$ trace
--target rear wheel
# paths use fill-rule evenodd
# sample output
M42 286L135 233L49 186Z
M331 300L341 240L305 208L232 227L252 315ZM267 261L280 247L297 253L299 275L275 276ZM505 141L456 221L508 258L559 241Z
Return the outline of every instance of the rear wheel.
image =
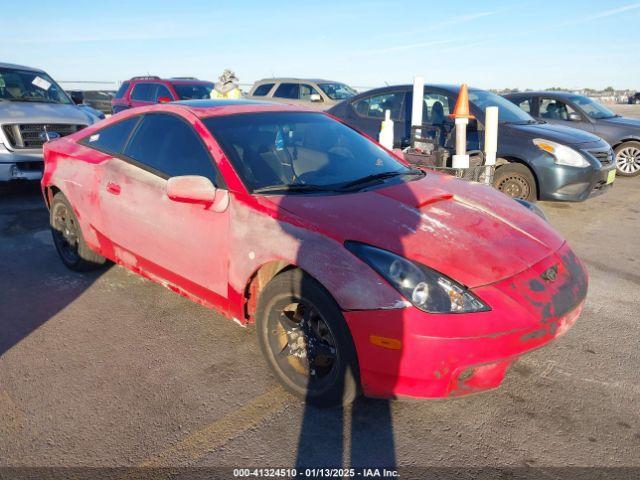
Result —
M617 173L622 176L628 176L630 177L640 175L640 142L630 141L622 144L615 148L615 160Z
M536 188L536 182L534 177L529 168L524 165L516 163L508 163L497 168L494 176L493 183L494 187L513 198L518 198L533 202L537 199Z
M93 251L89 248L84 239L76 216L73 209L64 195L59 191L53 198L50 209L50 222L51 230L55 246L64 264L70 269L76 271L88 271L98 268L104 264L106 259Z
M315 406L325 407L350 403L356 398L359 389L357 359L350 333L340 309L329 293L316 281L301 271L296 269L283 272L275 277L261 293L256 314L256 324L259 343L268 364L281 383L290 391Z

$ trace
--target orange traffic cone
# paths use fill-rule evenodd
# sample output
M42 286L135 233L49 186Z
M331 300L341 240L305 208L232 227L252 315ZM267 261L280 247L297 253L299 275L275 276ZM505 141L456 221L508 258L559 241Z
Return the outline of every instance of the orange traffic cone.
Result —
M466 84L462 84L459 92L453 113L448 116L455 118L464 118L469 119L476 118L470 114L469 105L468 88Z

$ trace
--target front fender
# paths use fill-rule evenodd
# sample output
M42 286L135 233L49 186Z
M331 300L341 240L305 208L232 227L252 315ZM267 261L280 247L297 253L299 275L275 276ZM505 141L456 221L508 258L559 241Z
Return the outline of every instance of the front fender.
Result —
M230 296L244 291L251 278L260 267L272 261L297 266L319 281L330 293L343 310L360 310L397 308L405 304L404 298L368 266L345 248L341 241L332 238L302 223L296 216L269 203L245 197L243 201L237 195L233 195L230 207L231 216L229 245L230 253L229 280ZM238 311L237 302L232 302L232 314L237 316Z

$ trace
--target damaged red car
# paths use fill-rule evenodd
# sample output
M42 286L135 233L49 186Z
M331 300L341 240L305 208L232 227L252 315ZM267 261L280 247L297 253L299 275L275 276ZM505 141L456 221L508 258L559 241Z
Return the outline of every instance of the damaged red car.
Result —
M76 133L45 144L44 198L49 208L54 243L64 264L74 270L88 270L112 261L243 324L255 323L259 344L272 371L285 387L317 406L350 402L361 392L368 396L437 398L462 395L498 387L511 363L519 356L541 346L565 332L579 316L587 291L587 271L562 237L541 218L495 189L413 168L371 140L328 115L291 106L245 101L186 101L128 110Z

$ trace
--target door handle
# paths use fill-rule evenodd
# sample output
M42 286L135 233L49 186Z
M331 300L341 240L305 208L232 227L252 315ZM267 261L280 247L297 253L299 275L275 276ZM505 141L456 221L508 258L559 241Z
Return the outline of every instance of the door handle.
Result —
M121 186L116 183L112 182L108 182L106 186L106 190L110 193L114 194L115 195L119 195L121 192Z

